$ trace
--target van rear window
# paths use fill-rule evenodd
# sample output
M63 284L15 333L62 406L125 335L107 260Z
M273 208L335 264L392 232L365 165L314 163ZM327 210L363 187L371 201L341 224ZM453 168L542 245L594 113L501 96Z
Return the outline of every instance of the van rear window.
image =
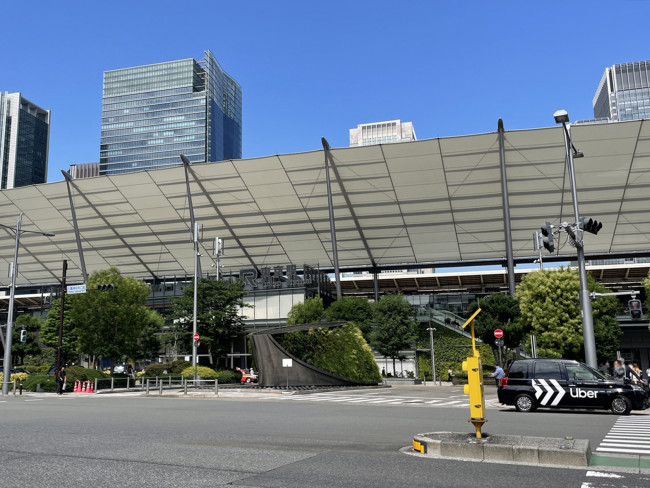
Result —
M528 368L530 364L526 362L516 361L511 366L508 373L508 378L515 379L525 379L529 378Z
M553 361L538 361L535 365L535 379L551 379L562 380L564 379L560 369L560 363Z

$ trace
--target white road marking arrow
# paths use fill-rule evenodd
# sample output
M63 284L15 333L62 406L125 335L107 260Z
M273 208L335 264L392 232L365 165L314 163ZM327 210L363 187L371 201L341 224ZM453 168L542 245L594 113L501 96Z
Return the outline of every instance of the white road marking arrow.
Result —
M558 394L554 401L552 402L551 406L557 406L560 401L566 393L566 392L562 386L554 379L550 379L551 384L557 389Z

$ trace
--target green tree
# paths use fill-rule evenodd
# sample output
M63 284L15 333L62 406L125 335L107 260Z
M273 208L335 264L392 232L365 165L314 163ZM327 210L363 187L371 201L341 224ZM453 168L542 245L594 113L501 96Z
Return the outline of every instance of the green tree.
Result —
M393 360L393 371L395 371L395 362L401 350L412 347L417 336L417 325L413 318L413 309L409 302L401 295L388 294L375 303L372 308L373 316L373 329L370 335L372 347L380 354Z
M320 322L324 315L324 310L322 298L318 297L314 297L312 298L307 298L304 302L295 304L290 310L287 317L287 325L307 324Z
M335 301L325 310L324 315L327 322L344 321L348 321L354 323L361 331L366 338L371 329L372 319L372 308L370 303L366 298L360 297L347 296Z
M41 343L54 349L55 353L55 357L57 356L60 319L61 299L53 299L52 304L45 321L41 328L40 337ZM77 353L77 333L71 319L71 300L67 299L65 303L65 309L62 336L62 346L61 357L64 364L69 362L72 357Z
M578 271L568 268L561 268L557 270L545 270L530 273L524 277L517 290L521 312L520 319L522 327L535 335L540 356L584 359L584 349L579 292L580 287ZM616 321L617 306L615 297L602 297L592 301L594 329L596 340L596 351L599 362L609 359L618 346L618 337L620 330ZM592 291L606 292L607 290L592 279L588 279L588 288Z
M242 300L246 293L243 288L243 282L204 278L199 281L197 292L197 330L200 337L199 353L206 353L210 355L212 364L217 364L220 358L225 358L230 349L231 343L243 333L243 318L240 314L240 310L249 306ZM179 337L179 341L184 341L187 348L193 347L190 343L193 323L193 297L194 289L193 285L186 288L182 296L172 299L173 317L180 328L184 327L186 332Z
M139 349L137 356L143 358L150 358L154 356L160 351L161 341L159 337L164 325L164 319L160 314L153 310L148 310L148 316L146 319L144 329L138 343Z
M23 314L16 318L12 332L12 356L20 358L20 365L24 364L25 355L36 355L40 353L40 349L35 339L35 332L39 332L43 324L44 319L27 314ZM26 342L20 342L21 331L23 328L27 331Z
M476 302L469 303L468 311L471 315L480 307L481 311L474 321L475 333L484 343L489 344L494 347L494 330L501 329L505 332L503 338L505 347L512 349L517 348L524 338L525 332L522 326L517 320L519 316L519 303L517 299L510 296L498 293Z
M131 277L123 277L115 266L108 269L93 273L87 280L87 293L69 296L71 321L75 328L79 352L107 359L113 364L115 360L138 357L143 338L151 333L152 313L145 305L145 300L150 291L149 286L144 282ZM97 291L100 284L114 284L116 289L109 291Z

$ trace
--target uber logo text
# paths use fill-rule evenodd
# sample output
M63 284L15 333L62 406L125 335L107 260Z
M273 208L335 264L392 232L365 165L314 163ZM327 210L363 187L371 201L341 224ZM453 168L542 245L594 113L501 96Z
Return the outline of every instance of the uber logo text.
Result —
M575 389L577 388L571 389L570 387L569 391L571 397L576 398L597 398L597 393L599 392L593 391L585 391L581 389Z

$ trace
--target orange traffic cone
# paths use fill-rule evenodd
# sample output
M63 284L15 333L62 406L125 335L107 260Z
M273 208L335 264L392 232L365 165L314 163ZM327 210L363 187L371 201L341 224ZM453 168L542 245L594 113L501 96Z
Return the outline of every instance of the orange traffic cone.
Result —
M89 385L87 391L87 393L94 393L94 386L93 382L89 381Z
M85 382L82 382L81 384L81 388L80 392L83 393L85 393Z
M75 384L74 387L73 392L76 393L80 392L80 382L79 380L75 380Z

